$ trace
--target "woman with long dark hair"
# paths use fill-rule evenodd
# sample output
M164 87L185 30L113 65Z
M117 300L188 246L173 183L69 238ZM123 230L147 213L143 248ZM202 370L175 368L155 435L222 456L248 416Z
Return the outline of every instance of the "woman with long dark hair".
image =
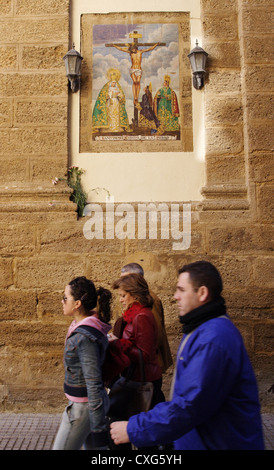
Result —
M104 385L102 375L102 368L108 343L107 335L111 328L110 322L110 310L111 292L100 287L97 292L93 282L85 277L76 277L66 287L62 301L64 315L74 318L68 330L65 343L64 356L65 377L64 382L64 392L69 401L65 411L54 443L53 450L76 450L82 447L86 449L108 449L108 425L106 416L108 409L108 397Z

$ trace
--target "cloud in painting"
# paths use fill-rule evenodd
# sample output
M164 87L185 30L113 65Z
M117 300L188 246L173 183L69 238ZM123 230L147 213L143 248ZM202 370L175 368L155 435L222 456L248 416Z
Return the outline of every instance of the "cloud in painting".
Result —
M131 32L137 28L137 25L130 24L132 25L124 24L126 25L118 24L112 24L108 25L95 25L93 28L93 44L96 45L109 43L116 42L128 42L128 37Z
M144 24L142 25L95 25L93 33L93 99L97 95L100 90L107 80L106 76L108 68L118 68L121 73L120 83L128 100L132 100L132 80L130 76L130 70L131 64L130 55L113 48L106 48L104 44L114 42L118 43L120 42L125 43L129 41L129 32L136 30L143 35L139 42L151 43L162 42L166 43L166 46L158 47L152 51L144 53L142 57L142 72L141 91L146 84L152 83L153 91L162 86L165 74L170 74L173 89L179 92L179 65L178 42L178 26L175 24Z

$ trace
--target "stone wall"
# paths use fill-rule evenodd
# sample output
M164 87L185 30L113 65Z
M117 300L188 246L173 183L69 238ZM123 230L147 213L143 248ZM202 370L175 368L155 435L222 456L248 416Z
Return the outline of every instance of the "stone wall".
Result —
M119 274L121 265L134 260L144 265L147 280L155 292L159 294L164 304L167 329L172 350L175 354L181 335L173 293L178 268L185 262L201 259L211 260L220 270L224 280L224 293L231 318L241 330L258 378L261 400L264 410L273 410L273 394L268 392L273 382L273 239L272 223L273 215L273 190L271 114L271 82L273 63L271 57L270 0L202 0L203 46L209 54L208 76L205 87L206 157L207 183L201 190L204 197L202 203L192 202L192 235L190 248L184 251L173 251L171 240L130 239L88 240L82 235L86 218L77 220L74 204L69 201L70 191L63 182L53 186L50 180L65 173L68 159L68 91L62 58L69 47L69 0L10 0L0 5L0 110L1 161L0 188L0 317L1 330L0 353L0 401L2 410L60 411L63 407L63 370L62 357L64 338L68 323L62 316L61 301L64 286L72 277L82 274L92 278L96 284L108 287ZM169 387L172 369L164 377L166 391ZM115 299L114 316L120 311Z

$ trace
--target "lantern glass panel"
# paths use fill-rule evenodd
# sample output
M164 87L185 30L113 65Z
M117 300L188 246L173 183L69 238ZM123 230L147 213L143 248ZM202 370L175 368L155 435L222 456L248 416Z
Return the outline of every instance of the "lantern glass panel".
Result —
M74 75L76 72L76 56L68 56L67 59L67 74L70 75Z
M196 71L200 71L204 70L205 64L205 56L203 52L198 52L195 54L196 70Z

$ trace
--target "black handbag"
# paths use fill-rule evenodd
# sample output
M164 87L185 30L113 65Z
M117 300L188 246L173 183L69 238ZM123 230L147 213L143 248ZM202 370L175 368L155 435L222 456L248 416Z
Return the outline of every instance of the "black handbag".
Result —
M126 377L120 377L112 386L109 393L110 406L108 416L111 421L122 420L128 420L130 416L137 414L143 411L148 411L152 400L153 392L153 386L152 382L146 382L142 352L139 349L139 356L142 382L137 382L130 379L135 369L129 371Z

